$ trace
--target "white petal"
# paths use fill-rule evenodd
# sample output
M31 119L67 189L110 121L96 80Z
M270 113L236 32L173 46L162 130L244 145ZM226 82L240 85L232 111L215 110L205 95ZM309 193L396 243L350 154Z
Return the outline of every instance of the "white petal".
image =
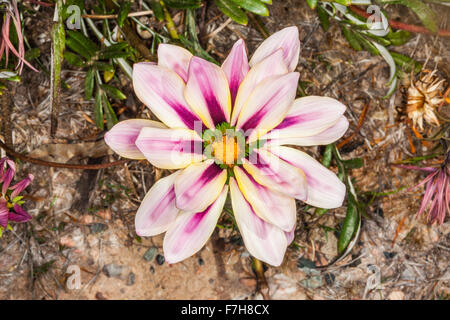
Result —
M232 103L235 101L236 95L239 87L241 83L247 74L249 70L248 60L246 51L245 42L240 38L234 45L229 54L222 65L222 69L223 69L227 77L229 84Z
M145 127L141 131L135 143L138 148L153 166L165 169L175 169L184 168L189 165L203 160L204 156L202 153L202 139L195 131L183 128L175 129L166 129Z
M222 211L227 197L228 186L224 186L217 200L204 211L195 213L185 212L180 213L175 221L171 226L164 237L163 248L165 259L170 263L175 263L183 260L191 256L200 250L208 240L212 234Z
M179 211L175 204L174 180L180 172L178 171L157 181L147 193L142 201L135 217L135 223L136 233L140 236L153 236L165 232L174 221Z
M236 221L246 247L252 256L273 266L278 266L282 263L287 246L287 240L284 231L274 225L267 222L260 218L254 211L252 207L243 196L234 178L230 178L230 192L233 211Z
M166 44L160 44L158 47L158 65L165 67L173 71L179 75L186 83L187 80L188 71L190 60L193 55L187 50L181 47L176 45Z
M285 231L290 231L296 223L296 207L294 198L288 197L259 184L253 179L251 175L244 170L236 166L234 168L234 173L240 189L246 199L251 205L257 215L266 221L273 224Z
M204 162L191 165L183 170L175 182L176 203L178 208L185 211L198 212L205 210L209 205L217 199L227 179L227 172L215 164L213 160L209 159Z
M327 209L341 207L346 193L346 187L333 172L326 168L317 161L305 153L296 149L288 147L277 146L270 149L270 151L285 161L303 170L306 176L308 187L308 197L305 202L313 206Z

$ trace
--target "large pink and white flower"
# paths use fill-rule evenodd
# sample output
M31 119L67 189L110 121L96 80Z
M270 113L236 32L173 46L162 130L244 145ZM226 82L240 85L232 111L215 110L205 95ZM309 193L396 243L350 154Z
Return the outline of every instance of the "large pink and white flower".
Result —
M334 174L304 152L284 145L305 146L330 144L340 138L348 128L348 122L344 116L345 106L333 98L313 96L295 99L299 76L295 69L299 59L300 46L297 27L288 27L274 34L262 43L248 62L244 40L237 41L223 64L219 66L195 56L179 46L160 44L158 51L158 64L138 63L134 65L133 76L134 89L140 100L145 103L161 122L139 119L120 122L105 135L105 141L119 155L133 159L146 159L159 168L179 170L157 181L144 198L135 218L136 231L139 236L151 236L166 232L163 245L166 261L173 263L186 259L201 249L214 231L230 190L231 203L236 221L246 247L254 257L275 266L281 265L287 246L292 242L296 219L296 199L321 208L335 208L341 206L345 195L345 186Z

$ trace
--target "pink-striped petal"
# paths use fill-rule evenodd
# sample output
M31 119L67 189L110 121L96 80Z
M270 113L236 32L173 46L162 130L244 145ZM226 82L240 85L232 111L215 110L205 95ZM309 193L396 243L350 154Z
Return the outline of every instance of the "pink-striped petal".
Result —
M8 224L9 213L9 209L8 209L6 200L2 198L0 198L0 226L4 228L6 228Z
M289 72L284 62L283 57L282 50L280 49L251 68L239 87L236 98L234 103L231 121L231 125L235 125L242 109L250 95L257 86L262 81L272 76L283 75Z
M123 157L133 159L145 159L145 157L135 144L137 138L142 128L147 127L162 128L166 128L166 126L160 122L143 119L128 119L130 120L121 121L110 129L104 136L105 142L113 151Z
M231 97L227 78L224 71L218 66L212 63L198 57L192 57L189 67L188 78L185 90L185 97L192 109L203 121L208 128L214 129L216 124L224 122L229 122L231 111Z
M245 43L243 39L239 39L233 46L229 54L223 63L222 68L224 71L228 80L230 90L231 98L231 102L234 103L239 87L241 83L247 74L249 69L247 54Z
M19 182L14 185L15 186L10 187L10 190L13 190L10 196L11 199L13 199L19 195L29 184L33 181L34 177L32 174L28 174L26 178L23 179Z
M140 236L153 236L165 232L174 221L179 211L175 203L175 196L174 183L176 178L179 174L179 170L169 176L159 179L146 194L135 216L135 223L136 233Z
M300 137L282 138L272 138L267 140L266 145L290 145L305 146L326 145L335 142L343 136L347 130L349 125L348 121L345 116L341 116L335 125L315 135L309 136Z
M344 113L346 108L342 103L335 99L327 97L313 96L307 96L295 100L293 105L284 119L279 125L263 137L264 139L279 138L290 138L312 136L320 133L336 124Z
M264 80L255 88L242 109L237 122L237 129L242 129L249 136L248 141L253 142L278 125L285 117L295 98L299 76L298 72L294 72L284 75L271 77Z
M331 209L332 208L341 207L346 193L346 187L333 172L326 168L317 161L302 151L288 147L279 146L270 149L270 151L285 161L296 167L300 168L305 173L308 185L308 194L306 203L316 207Z
M26 222L32 219L32 218L20 205L16 204L14 204L13 209L14 207L14 211L9 212L9 214L8 218L10 221L21 222Z
M160 44L158 47L158 65L168 68L176 73L186 82L188 77L188 70L190 61L193 55L187 50L181 47L176 45L166 44Z
M133 69L133 84L136 95L164 124L171 128L183 128L194 129L196 122L202 123L201 121L190 108L184 97L185 82L174 72L164 67L149 63L135 63Z
M299 56L300 50L300 44L299 37L298 28L294 26L283 29L275 33L265 40L258 48L253 55L250 61L250 66L252 67L259 62L280 48L283 49L283 57L286 65L290 71L294 71L298 63Z
M291 231L296 221L296 207L294 198L289 197L275 191L273 191L255 181L255 179L248 173L239 167L235 166L234 171L235 176L240 189L246 199L250 204L257 215L264 220L276 226L285 231Z
M294 241L295 237L295 231L296 227L295 224L291 231L287 232L286 231L284 232L287 240L287 244L289 245Z
M140 151L151 164L162 169L175 169L184 168L193 163L201 161L205 158L202 153L202 139L195 131L183 128L175 129L168 129L144 127L137 138L135 144Z
M216 165L212 159L209 159L204 162L191 165L182 171L175 182L176 203L178 208L184 211L195 212L199 212L204 210L213 202L217 199L227 179L227 172Z
M306 200L307 196L307 184L306 177L303 171L287 163L271 153L263 149L259 149L254 151L250 156L249 159L243 159L243 168L260 184L285 195L291 197L301 200Z
M230 191L232 207L237 224L246 248L252 256L273 266L278 266L282 263L288 243L284 231L274 225L267 222L262 219L256 214L251 205L247 202L234 178L230 178Z
M221 214L227 197L228 187L224 186L220 193L219 197L207 208L203 211L199 212L181 212L175 221L168 230L164 238L163 245L164 256L168 263L175 263L183 260L191 256L200 250L206 243L212 234L216 226L218 220Z

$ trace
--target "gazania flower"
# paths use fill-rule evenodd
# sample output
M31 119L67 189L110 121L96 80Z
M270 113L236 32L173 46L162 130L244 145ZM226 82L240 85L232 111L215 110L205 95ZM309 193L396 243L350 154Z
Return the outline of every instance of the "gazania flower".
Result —
M439 79L436 75L436 69L435 71L425 74L416 82L412 80L407 92L407 109L406 109L408 116L413 122L413 126L418 126L421 131L423 131L423 122L439 126L440 124L435 113L435 109L444 101L441 90L445 80L443 79Z
M450 216L450 152L447 152L446 159L441 167L421 167L406 165L397 165L401 168L424 171L428 173L427 177L418 184L410 189L412 190L424 185L425 185L425 192L417 216L424 214L427 210L427 220L429 224L443 224L446 216Z
M248 62L244 40L237 41L223 64L219 66L192 55L186 50L177 46L161 44L158 50L158 64L140 63L134 65L133 83L136 94L162 122L138 119L120 122L105 135L105 141L119 155L134 159L147 159L154 166L165 169L181 169L157 181L144 198L135 218L136 231L139 236L151 236L166 232L163 245L165 258L170 263L181 261L200 250L212 234L225 204L229 190L235 219L247 249L254 257L275 266L281 265L287 247L292 240L296 221L296 198L316 207L333 208L341 206L345 195L345 186L334 174L304 152L283 145L306 146L328 144L340 138L349 126L344 116L345 106L331 98L312 96L295 100L299 75L295 70L298 61L300 46L297 27L289 27L274 34L262 43Z
M12 186L10 186L16 170L14 162L13 161L5 157L0 160L0 182L1 186L0 203L0 225L3 229L7 227L9 221L22 222L28 221L32 218L21 206L23 197L19 195L32 181L34 177L30 174L24 179Z
M33 70L38 71L33 67L25 59L25 49L20 16L16 0L8 1L0 0L0 13L2 16L2 20L3 22L1 27L0 42L0 61L3 56L5 52L5 67L8 68L9 54L10 50L18 59L16 66L16 70L18 70L19 74L22 72L23 66L25 64ZM16 31L18 42L18 48L16 49L12 43L10 39L10 33L11 21Z

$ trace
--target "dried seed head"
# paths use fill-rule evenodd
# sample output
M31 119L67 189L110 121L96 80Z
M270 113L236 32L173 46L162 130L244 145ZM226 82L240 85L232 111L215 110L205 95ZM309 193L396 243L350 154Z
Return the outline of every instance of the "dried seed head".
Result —
M439 79L439 77L435 75L436 70L433 71L421 76L419 80L415 81L412 81L408 89L407 96L407 106L406 110L409 118L413 121L413 125L423 131L423 123L424 121L430 124L439 126L440 124L435 113L435 109L443 102L442 91L442 87L445 81L444 79Z

